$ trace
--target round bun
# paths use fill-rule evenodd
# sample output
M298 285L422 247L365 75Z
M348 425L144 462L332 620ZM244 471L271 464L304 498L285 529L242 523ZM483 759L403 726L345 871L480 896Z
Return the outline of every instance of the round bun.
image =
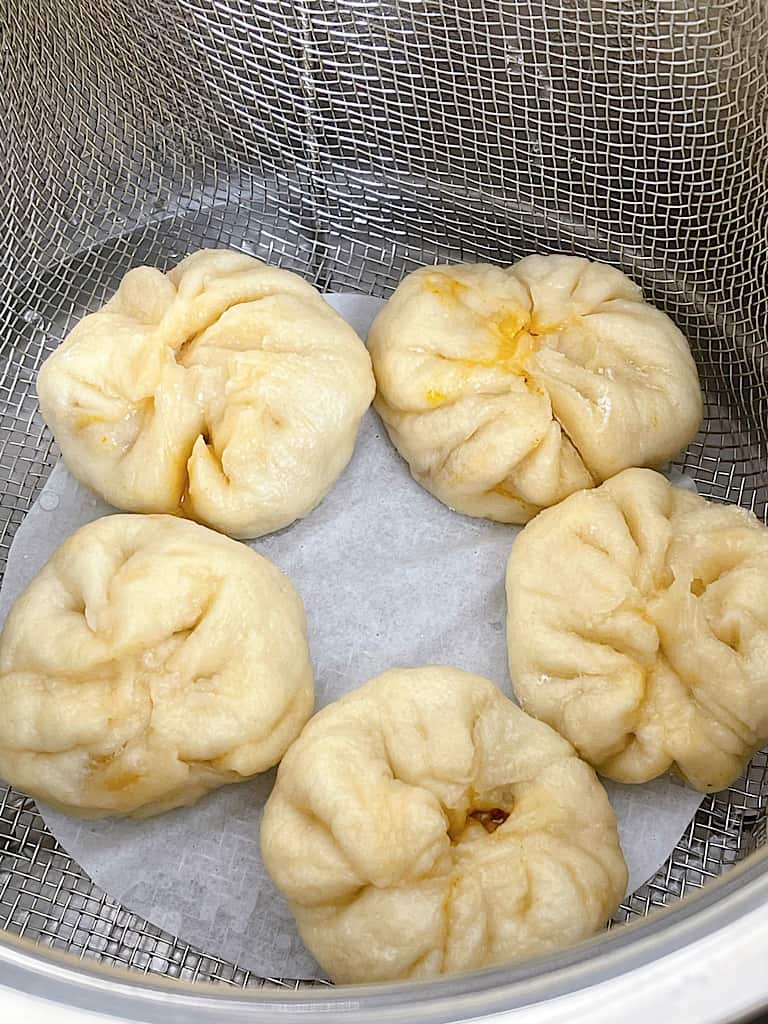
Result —
M693 788L706 792L724 788L738 777L750 756L768 740L768 530L744 509L710 503L694 493L671 486L664 476L636 468L621 473L597 489L573 495L526 527L514 544L507 568L509 664L515 692L526 710L556 728L603 775L622 782L640 783L675 768Z
M374 384L369 357L359 337L310 285L297 276L236 252L204 250L184 260L167 275L147 266L130 270L105 308L81 321L42 367L38 380L39 405L72 474L117 508L144 513L180 513L235 537L255 537L285 527L317 506L351 458L360 420L373 398Z
M302 602L293 586L271 563L246 547L201 526L169 516L116 515L102 518L80 529L61 546L13 605L0 639L0 775L16 787L71 814L89 817L117 814L148 815L193 802L211 789L261 773L276 763L312 713L313 687Z
M524 714L487 679L443 666L388 671L315 715L283 760L261 824L263 861L289 903L306 946L337 982L366 982L434 976L524 958L578 941L604 926L624 894L627 876L612 809L594 773L554 731Z
M574 256L531 256L508 268L482 264L428 267L407 276L375 321L368 338L378 387L375 405L397 449L407 461L415 479L447 505L463 513L509 523L523 523L576 490L591 487L629 466L659 466L677 454L696 434L703 411L698 376L685 338L666 315L643 301L641 290L617 269Z

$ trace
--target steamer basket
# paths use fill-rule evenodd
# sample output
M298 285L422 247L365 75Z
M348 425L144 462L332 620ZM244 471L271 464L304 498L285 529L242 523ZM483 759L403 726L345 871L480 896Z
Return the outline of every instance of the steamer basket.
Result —
M201 246L229 246L297 271L324 289L388 295L406 272L436 260L512 261L530 252L570 251L609 261L627 271L676 321L691 341L705 392L704 429L679 461L703 495L768 514L768 8L766 0L206 0L94 0L90 3L8 0L0 15L7 140L0 203L5 230L0 293L0 556L3 567L15 532L58 456L34 399L35 371L76 320L102 303L129 267L146 262L165 268ZM699 1020L731 1019L736 1011L768 1000L768 932L754 912L768 916L768 759L763 752L731 789L707 798L666 865L625 903L612 930L590 943L531 964L432 983L350 990L257 976L143 922L99 890L47 831L31 800L9 789L0 800L0 985L131 1020L302 1019L455 1020L516 1007L542 1021L566 1007L568 1020L602 1020L602 999L578 1002L596 986L614 993L611 1016L630 1019L664 998L667 967L701 970L687 997L702 1004Z

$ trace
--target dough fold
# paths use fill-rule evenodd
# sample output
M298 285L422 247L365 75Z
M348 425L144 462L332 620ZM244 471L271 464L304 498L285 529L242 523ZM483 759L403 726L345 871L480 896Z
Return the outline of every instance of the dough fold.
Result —
M261 840L265 865L294 912L303 941L326 971L338 982L367 982L440 975L533 956L580 940L604 926L624 894L627 875L610 804L594 773L559 735L522 712L488 680L451 668L435 666L388 671L315 715L283 759L262 823Z
M671 486L664 477L647 469L626 470L594 490L575 494L528 525L514 543L507 569L509 663L514 689L524 709L559 730L601 774L621 782L642 783L674 768L694 789L711 792L726 787L740 775L751 755L768 741L768 530L744 509L712 503L691 492Z
M169 516L114 515L102 518L80 529L62 545L14 603L0 638L0 775L17 788L68 813L85 817L119 814L149 815L192 802L213 788L243 780L275 765L312 713L313 685L302 600L290 582L276 567L250 549L197 524Z
M465 514L521 524L578 489L592 487L629 466L660 466L684 448L698 431L703 406L697 372L685 338L666 315L643 301L641 290L617 269L572 255L531 256L508 268L478 264L422 268L406 277L372 326L368 340L378 387L375 405L395 446L409 465L415 479L447 505Z
M351 458L361 417L370 405L375 387L368 352L352 328L301 277L227 250L204 250L191 255L167 274L142 266L127 273L114 297L98 312L84 318L40 369L37 386L42 414L54 434L70 472L115 507L133 512L182 514L237 538L255 537L280 529L309 513L326 494Z

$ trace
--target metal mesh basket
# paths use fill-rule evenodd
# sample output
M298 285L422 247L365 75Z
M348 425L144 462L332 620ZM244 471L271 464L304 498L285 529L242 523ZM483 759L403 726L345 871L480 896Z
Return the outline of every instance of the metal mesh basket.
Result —
M12 537L58 455L38 413L33 384L39 364L79 317L101 304L129 267L146 262L164 268L201 246L230 246L298 271L324 289L388 295L406 271L439 259L510 262L530 252L571 251L610 261L630 274L688 335L696 357L707 401L704 427L680 461L704 495L768 514L768 102L768 3L739 0L255 0L171 0L151 5L125 0L72 4L63 0L11 1L3 13L2 62L8 126L0 204L5 228L0 294L0 552L4 563ZM106 963L193 981L212 980L235 986L298 985L289 979L260 979L137 918L100 891L48 833L29 798L8 790L0 802L0 922L7 932ZM707 799L664 868L622 907L621 920L639 917L704 885L767 841L768 759L761 753L734 787Z

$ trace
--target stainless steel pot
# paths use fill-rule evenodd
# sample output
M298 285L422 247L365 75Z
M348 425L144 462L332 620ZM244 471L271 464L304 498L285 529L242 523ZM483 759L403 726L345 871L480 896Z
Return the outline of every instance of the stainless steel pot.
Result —
M40 362L81 314L99 305L129 267L144 261L165 267L201 245L232 246L297 270L325 289L387 295L407 270L436 259L511 261L529 252L567 250L608 260L631 274L691 338L706 395L705 428L680 461L703 494L768 514L768 22L767 0L247 0L94 0L90 3L8 0L0 15L7 140L0 197L5 246L0 275L0 554L4 563L12 537L57 456L35 404L33 381ZM725 1021L768 1000L767 756L761 753L734 787L707 799L662 871L628 900L614 929L596 940L541 962L427 984L339 990L255 977L140 920L97 889L47 832L31 801L9 790L0 803L0 977L7 1000L33 995L131 1020L303 1019L456 1020L516 1009L515 1020L634 1020L687 1004L691 1019Z

